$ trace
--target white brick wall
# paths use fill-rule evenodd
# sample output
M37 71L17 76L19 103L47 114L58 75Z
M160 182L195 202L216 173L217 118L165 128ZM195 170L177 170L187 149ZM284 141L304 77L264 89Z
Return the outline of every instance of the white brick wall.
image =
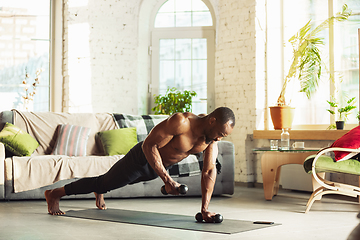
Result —
M248 182L248 170L251 159L246 159L245 148L245 141L247 134L251 134L255 126L256 117L255 112L256 95L255 92L255 66L256 55L255 34L255 0L218 0L219 10L219 25L217 29L218 40L216 46L215 79L215 100L216 106L226 106L232 108L236 116L236 125L234 131L227 139L235 144L235 155L236 159L235 170L235 181Z
M64 74L64 111L77 112L116 112L137 113L137 64L138 30L138 13L141 1L137 0L128 1L110 0L103 0L99 1L91 0L87 1L73 0L69 0L64 2Z
M63 61L64 73L64 92L63 110L73 112L120 112L136 114L142 113L146 106L139 106L142 102L146 103L142 96L137 96L147 91L146 78L150 79L150 74L144 65L146 56L142 51L147 50L146 41L143 41L143 36L149 36L149 33L139 32L139 19L146 15L150 15L152 9L147 6L154 6L161 0L145 0L147 8L141 8L145 2L141 0L69 0L64 2L64 57ZM217 38L215 58L215 106L227 106L233 109L236 115L237 124L231 136L227 139L235 144L236 158L236 181L248 182L252 177L252 159L246 160L245 141L247 134L251 134L256 124L256 114L255 110L256 102L256 67L255 14L256 0L210 0L215 11L217 28L216 33ZM148 31L148 27L141 27L140 30L144 29ZM139 59L137 55L144 56L144 59ZM140 24L146 24L144 18ZM137 99L141 99L139 105ZM152 5L149 1L154 1ZM137 84L138 80L142 84Z

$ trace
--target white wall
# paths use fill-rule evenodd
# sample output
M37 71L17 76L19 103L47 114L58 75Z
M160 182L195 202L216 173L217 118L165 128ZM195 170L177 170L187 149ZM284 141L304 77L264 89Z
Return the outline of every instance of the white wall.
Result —
M216 100L215 99L216 106L226 106L231 108L235 112L236 118L236 125L233 132L227 139L235 144L235 154L236 158L235 173L235 177L236 181L247 182L252 180L248 168L253 164L249 164L250 159L246 159L245 149L245 142L247 134L251 134L256 124L256 113L255 109L256 103L256 94L255 90L256 84L256 58L255 29L255 12L256 2L248 0L219 0L219 25L217 30L218 40L216 47L215 78Z
M147 100L144 96L147 92L147 83L150 77L149 62L147 51L149 22L147 18L159 0L64 0L64 57L63 61L64 77L64 92L63 110L73 112L120 112L132 114L144 114L146 110ZM236 126L231 136L226 139L235 143L236 159L236 181L248 182L253 180L252 159L246 159L245 141L247 134L251 134L256 125L256 63L261 57L261 53L257 58L256 33L256 0L210 0L216 14L216 18L215 89L215 106L227 106L232 108L236 116Z
M140 0L125 1L111 0L67 0L64 4L64 111L77 112L116 112L137 113L137 74L138 26Z

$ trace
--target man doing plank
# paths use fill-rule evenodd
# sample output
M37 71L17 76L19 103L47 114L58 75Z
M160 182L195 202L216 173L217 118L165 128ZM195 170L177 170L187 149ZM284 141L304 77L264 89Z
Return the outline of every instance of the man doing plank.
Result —
M154 127L144 141L137 144L121 159L112 166L107 173L96 177L83 178L59 188L45 191L45 196L48 207L48 212L53 215L59 215L66 214L59 207L60 198L66 195L79 194L85 194L94 192L96 197L96 206L100 209L106 209L103 194L111 190L142 181L148 181L160 177L164 183L166 192L175 195L179 194L177 189L180 185L171 178L166 169L184 159L190 154L204 152L203 157L203 165L201 181L202 201L201 212L205 221L212 222L212 218L216 214L208 211L208 208L213 191L216 177L216 158L218 154L217 142L231 133L235 124L235 117L233 111L226 107L221 107L216 109L208 115L202 115L198 116L192 113L178 113L174 114Z

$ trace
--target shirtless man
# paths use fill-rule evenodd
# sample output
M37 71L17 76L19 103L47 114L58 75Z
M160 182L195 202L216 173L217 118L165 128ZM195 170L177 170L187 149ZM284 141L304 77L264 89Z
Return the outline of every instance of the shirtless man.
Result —
M198 116L191 113L177 113L171 116L154 127L146 139L136 145L105 174L97 177L83 178L59 188L45 191L45 196L48 206L48 212L53 215L59 215L66 214L59 207L60 198L66 195L79 194L84 194L94 192L96 197L96 206L100 209L106 209L103 194L111 190L142 181L148 181L160 177L164 183L166 192L175 195L179 194L177 190L180 184L173 180L168 173L166 169L184 159L190 154L204 152L203 157L203 166L201 180L202 202L201 212L205 221L212 222L212 217L216 215L208 210L208 208L213 191L216 178L216 158L218 154L217 142L231 133L235 124L235 116L231 109L225 107L221 107L216 109L208 115L202 115Z

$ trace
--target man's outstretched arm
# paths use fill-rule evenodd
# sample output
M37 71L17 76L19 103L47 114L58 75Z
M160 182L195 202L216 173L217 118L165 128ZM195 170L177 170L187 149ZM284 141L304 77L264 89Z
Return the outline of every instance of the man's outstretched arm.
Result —
M150 165L163 181L165 185L166 192L171 194L178 195L177 187L180 185L172 179L166 170L164 166L163 161L159 152L159 149L163 147L167 144L172 140L174 136L179 135L185 131L186 131L189 126L188 120L181 114L174 114L174 115L154 127L148 136L144 141L142 148L147 160Z
M216 179L216 173L217 175L216 166L216 160L218 153L218 149L217 142L212 142L207 148L204 153L204 157L203 161L204 161L202 173L201 183L202 195L202 203L201 212L205 221L210 222L213 220L210 218L216 214L208 211L209 204L211 199Z

